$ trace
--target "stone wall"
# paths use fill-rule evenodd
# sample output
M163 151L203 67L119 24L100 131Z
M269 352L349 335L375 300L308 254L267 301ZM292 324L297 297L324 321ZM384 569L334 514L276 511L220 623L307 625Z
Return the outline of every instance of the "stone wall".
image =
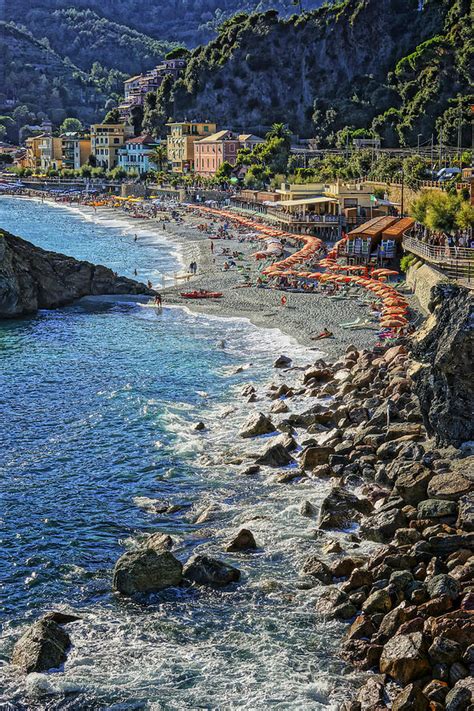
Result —
M424 313L428 314L430 310L429 307L432 289L436 286L443 283L447 283L448 279L443 274L427 264L421 264L418 262L409 268L406 275L406 280L407 284L413 291L419 302L420 306Z

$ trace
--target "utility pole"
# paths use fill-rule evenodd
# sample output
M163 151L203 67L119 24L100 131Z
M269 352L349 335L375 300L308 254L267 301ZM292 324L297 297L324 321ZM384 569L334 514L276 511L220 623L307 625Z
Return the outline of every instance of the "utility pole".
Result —
M403 219L404 215L404 169L402 164L401 175L401 216Z
M419 156L420 148L420 139L422 136L422 134L420 133L418 133L417 140L417 152Z
M432 132L431 137L431 169L433 169L434 148L434 135Z
M439 170L443 169L442 168L442 147L443 135L443 131L442 127L440 127L439 140Z

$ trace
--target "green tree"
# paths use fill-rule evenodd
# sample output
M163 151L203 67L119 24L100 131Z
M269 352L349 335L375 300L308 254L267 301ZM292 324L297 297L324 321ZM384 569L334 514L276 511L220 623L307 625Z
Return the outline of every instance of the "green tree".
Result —
M458 226L458 216L461 206L461 202L458 196L449 195L443 192L433 190L424 192L419 198L415 200L411 206L411 214L417 221L423 224L431 230L437 232L453 233Z
M460 205L458 210L456 214L456 223L459 228L464 229L474 229L474 206L468 201L463 201Z
M226 180L230 178L233 174L234 168L228 161L224 161L221 165L216 172L216 177L218 181Z
M160 143L152 152L149 157L151 162L156 165L159 171L163 171L164 168L167 164L167 149L166 144Z
M107 124L116 124L120 123L120 113L117 107L109 111L106 115L104 119L104 123Z
M80 120L76 118L66 118L63 122L60 127L60 133L75 132L79 132L83 130L82 124Z

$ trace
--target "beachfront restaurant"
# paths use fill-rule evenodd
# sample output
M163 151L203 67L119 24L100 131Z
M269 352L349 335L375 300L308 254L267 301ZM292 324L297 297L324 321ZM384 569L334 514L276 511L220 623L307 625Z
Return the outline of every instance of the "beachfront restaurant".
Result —
M403 234L414 225L414 220L407 218L400 219L392 216L383 216L374 218L352 230L347 236L347 238L340 246L338 255L346 258L349 264L362 264L367 265L371 264L385 266L392 264L400 257Z

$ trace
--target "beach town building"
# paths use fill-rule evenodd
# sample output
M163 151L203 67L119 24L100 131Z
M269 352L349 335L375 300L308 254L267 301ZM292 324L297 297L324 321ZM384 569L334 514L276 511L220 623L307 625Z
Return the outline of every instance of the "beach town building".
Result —
M46 134L39 134L41 135L32 136L26 139L25 143L26 147L26 157L24 167L32 169L34 171L40 169L41 163L41 158L40 145L42 141Z
M129 78L124 82L124 100L120 103L118 107L120 114L121 120L125 120L129 118L133 108L139 106L143 106L146 94L152 91L156 91L161 85L166 76L170 76L175 80L186 66L186 60L182 59L171 59L165 60L147 73L136 75Z
M91 139L89 134L83 134L79 132L67 132L61 135L62 145L62 167L65 168L77 170L83 165L87 163L91 153Z
M215 123L207 122L173 122L166 124L170 127L170 132L167 138L167 149L168 159L171 164L172 171L176 173L187 173L193 171L194 167L194 143L198 140L211 135L215 133L217 127Z
M204 177L210 177L214 176L221 166L226 162L233 166L235 165L238 151L243 148L253 149L259 143L264 140L252 134L235 134L231 131L223 130L196 141L194 144L194 172Z
M91 127L91 154L95 157L97 166L109 170L115 167L118 163L118 150L123 147L127 139L132 137L133 133L132 127L122 123L116 124L93 124Z
M146 173L150 170L156 170L157 166L151 161L150 157L158 145L162 142L155 139L150 135L144 135L133 138L127 140L122 148L117 151L118 159L118 165L128 171L134 171L140 174Z
M40 160L40 167L43 172L50 168L57 169L62 169L62 160L63 156L62 151L62 138L44 134L39 144Z

